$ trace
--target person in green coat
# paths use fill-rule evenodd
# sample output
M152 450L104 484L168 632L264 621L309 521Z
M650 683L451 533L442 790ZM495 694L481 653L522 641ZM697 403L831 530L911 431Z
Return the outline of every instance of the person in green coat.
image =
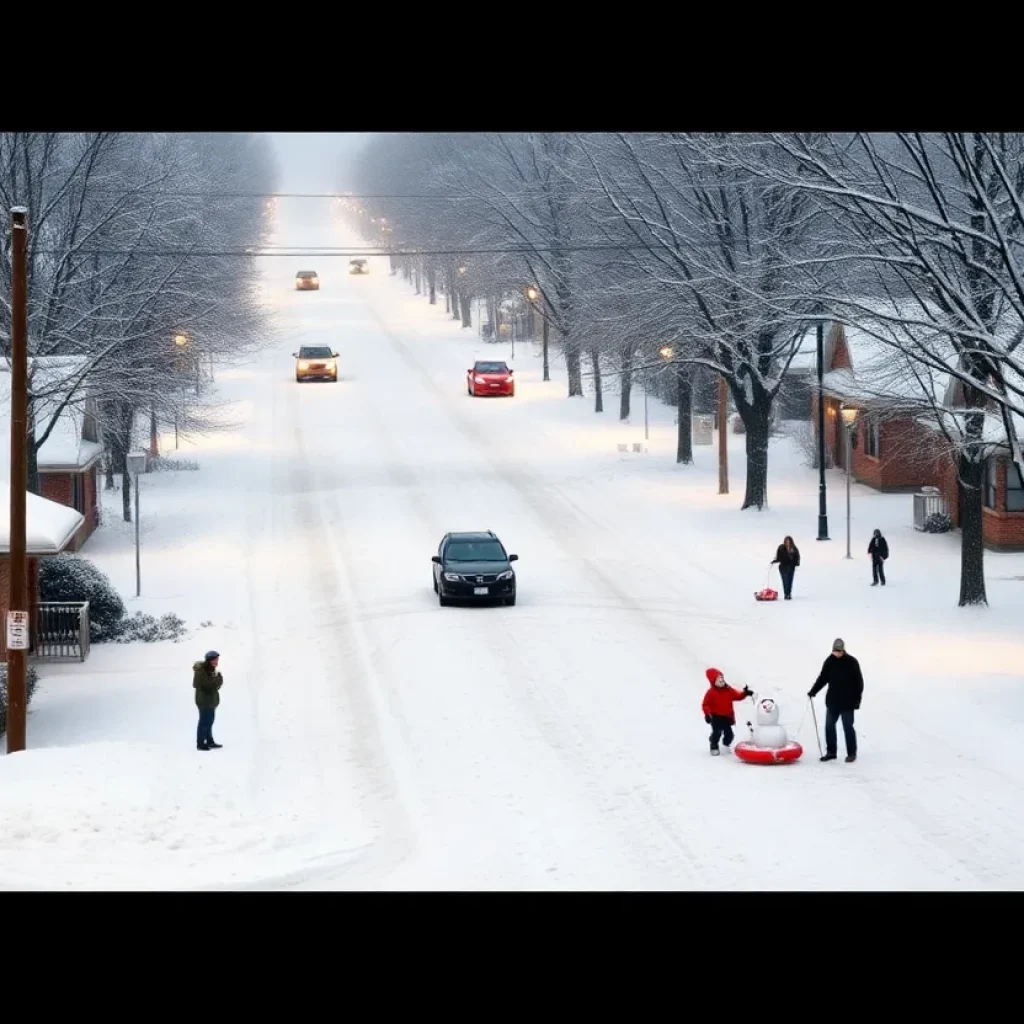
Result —
M204 660L193 665L194 676L193 685L195 692L195 700L199 716L197 732L197 749L203 751L222 748L221 744L214 742L212 731L216 710L220 702L220 689L223 683L222 675L218 669L220 654L215 651L208 651Z

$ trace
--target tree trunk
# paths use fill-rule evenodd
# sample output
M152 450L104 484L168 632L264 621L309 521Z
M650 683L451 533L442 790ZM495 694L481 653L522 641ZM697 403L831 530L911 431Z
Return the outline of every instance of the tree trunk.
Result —
M150 411L150 455L153 457L159 457L159 442L156 410L154 406Z
M446 286L444 286L443 289L445 295L446 303L446 313L451 313L451 305L452 307L450 289Z
M436 271L434 267L430 266L427 271L427 277L429 293L429 304L433 305L436 304Z
M471 298L469 294L464 291L459 293L459 304L461 308L462 328L468 328L472 327L471 309Z
M422 294L421 285L421 274L420 267L416 266L414 269L415 294L418 295Z
M620 421L629 420L631 409L631 393L634 357L634 349L632 344L622 345L620 352Z
M105 459L105 490L113 490L115 487L115 480L112 454L108 453Z
M678 365L675 372L676 380L676 399L678 424L677 437L677 464L693 464L692 439L692 397L693 393L691 375L689 368L683 365Z
M603 412L603 392L600 359L600 351L598 346L594 345L590 350L594 384L595 392L595 405L594 409L595 413L599 413Z
M771 398L765 391L755 385L753 391L754 403L747 401L746 396L732 388L736 404L745 428L746 462L746 483L745 494L741 509L755 507L761 511L767 504L767 471L772 403Z
M984 572L983 517L983 491L985 463L971 458L968 453L960 453L958 457L958 469L962 494L960 521L961 535L961 558L959 606L987 605L987 599Z
M563 337L562 341L568 381L568 397L582 397L584 393L582 384L581 353L581 345L571 334Z
M123 520L128 523L132 522L131 476L125 467L121 472L122 480L122 500Z
M546 316L543 320L542 329L543 381L550 381L549 362L549 322Z

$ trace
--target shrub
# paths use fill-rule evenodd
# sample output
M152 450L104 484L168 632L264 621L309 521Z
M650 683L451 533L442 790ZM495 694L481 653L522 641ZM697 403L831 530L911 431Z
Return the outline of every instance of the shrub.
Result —
M185 622L173 613L164 614L159 618L137 611L133 616L125 618L119 623L116 635L113 639L118 643L143 642L147 643L168 640L177 641L186 635Z
M7 718L7 663L0 663L0 736L6 732ZM27 705L30 704L38 683L38 675L34 666L28 665L26 675L27 697Z
M950 516L944 512L934 512L927 516L923 525L923 531L927 533L938 534L949 532L952 528L952 521Z
M90 640L95 643L107 642L115 638L119 625L125 614L124 602L107 576L91 562L75 555L65 553L40 560L39 580L41 600L45 602L89 602Z
M198 463L193 460L173 458L169 458L160 456L151 456L148 461L148 471L153 472L198 471L199 467Z

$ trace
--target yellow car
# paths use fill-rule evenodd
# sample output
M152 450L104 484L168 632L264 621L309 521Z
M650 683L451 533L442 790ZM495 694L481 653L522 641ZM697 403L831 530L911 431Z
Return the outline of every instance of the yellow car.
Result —
M296 363L295 378L297 383L307 380L325 380L337 383L338 378L337 363L338 353L325 346L302 346L298 353L293 353Z
M319 290L320 285L318 275L313 271L299 271L296 275L296 290Z

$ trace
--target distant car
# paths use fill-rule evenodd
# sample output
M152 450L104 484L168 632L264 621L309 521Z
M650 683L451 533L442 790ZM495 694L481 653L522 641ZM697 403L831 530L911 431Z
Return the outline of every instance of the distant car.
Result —
M509 554L493 531L478 532L449 532L441 540L437 555L433 556L433 587L441 606L446 606L455 601L500 601L509 606L516 605L516 575L510 564L518 560L518 554Z
M325 346L304 346L296 353L292 353L296 361L295 377L297 382L320 379L337 382L338 378L337 363L338 353Z
M298 271L295 278L296 286L296 290L319 290L320 285L318 276L315 271L307 271Z
M349 274L369 274L368 261L365 259L360 258L351 260L349 266Z
M515 384L513 378L513 372L505 362L495 361L477 361L471 369L467 370L467 393L474 398L483 395L500 395L512 397L515 393Z

